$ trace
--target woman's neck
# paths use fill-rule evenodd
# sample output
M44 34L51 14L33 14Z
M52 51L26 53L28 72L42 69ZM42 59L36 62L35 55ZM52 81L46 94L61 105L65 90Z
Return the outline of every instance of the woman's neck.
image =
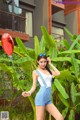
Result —
M46 70L46 68L42 68L38 67L38 69L42 70Z

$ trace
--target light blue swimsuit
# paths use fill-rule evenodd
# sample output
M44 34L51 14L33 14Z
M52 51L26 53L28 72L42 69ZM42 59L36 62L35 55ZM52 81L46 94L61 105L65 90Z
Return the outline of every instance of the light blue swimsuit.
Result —
M40 88L37 94L36 93L35 101L35 105L38 106L44 106L48 104L51 104L52 103L51 98L51 85L52 79L52 75L47 75L45 74L47 76L45 77L44 78L44 74L43 76L44 72L42 75L42 73L38 70L36 70L36 71L39 76L40 81L41 79L42 85L40 85ZM47 80L48 76L50 76L49 79L50 80ZM46 80L45 80L43 79L46 78ZM48 82L46 83L45 81L46 81ZM40 83L40 82L39 81L39 83ZM48 86L48 84L49 84L49 85Z

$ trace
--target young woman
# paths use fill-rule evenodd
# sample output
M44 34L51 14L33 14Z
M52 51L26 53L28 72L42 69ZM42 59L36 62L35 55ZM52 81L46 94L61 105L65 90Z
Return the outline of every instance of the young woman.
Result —
M25 97L29 96L35 91L36 87L36 85L37 81L38 81L40 85L40 89L36 95L35 99L36 113L36 120L44 120L45 116L44 118L45 113L44 115L45 108L56 120L63 120L63 117L54 104L52 103L51 98L51 89L52 77L60 75L60 73L58 69L54 66L53 65L51 62L50 58L49 57L47 58L46 54L39 54L37 59L38 67L36 70L34 70L32 75L33 79L33 84L31 89L29 90L31 91L25 92L27 91L22 92L22 95ZM51 71L48 67L48 64L51 68Z

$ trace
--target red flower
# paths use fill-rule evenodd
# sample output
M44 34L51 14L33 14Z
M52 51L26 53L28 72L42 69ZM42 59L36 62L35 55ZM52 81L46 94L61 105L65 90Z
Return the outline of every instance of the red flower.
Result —
M2 44L2 47L5 53L9 55L9 56L12 55L14 47L14 42L12 38L8 33L4 33L2 36L1 40Z

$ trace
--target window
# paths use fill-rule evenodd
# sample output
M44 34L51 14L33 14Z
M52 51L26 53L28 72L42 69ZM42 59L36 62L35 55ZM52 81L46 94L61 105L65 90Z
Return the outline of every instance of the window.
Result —
M14 13L18 15L22 13L22 9L20 8L19 7L19 0L14 0ZM9 12L12 12L12 1L10 5L9 3L8 6Z
M0 27L6 29L10 29L21 32L28 34L29 34L30 37L34 36L33 35L33 11L27 10L27 6L24 4L25 5L21 7L19 1L20 0L14 0L14 4L13 6L12 0L0 0Z
M32 13L30 12L26 12L26 16L25 27L25 33L29 34L31 38L33 36L32 23Z
M54 37L54 39L59 40L65 39L64 38L64 29L62 28L57 27L53 26L52 29L52 34Z

